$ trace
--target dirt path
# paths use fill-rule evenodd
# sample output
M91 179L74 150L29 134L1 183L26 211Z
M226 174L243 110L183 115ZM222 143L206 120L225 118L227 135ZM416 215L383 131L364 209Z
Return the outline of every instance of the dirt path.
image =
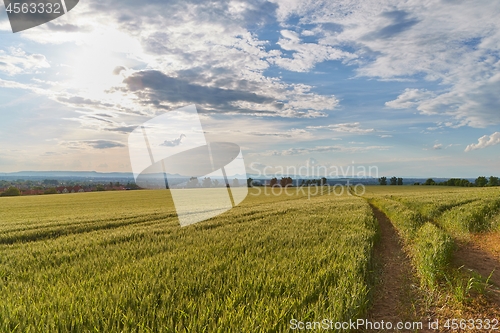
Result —
M468 269L471 269L475 271L485 278L489 277L491 275L489 282L495 285L490 294L492 301L500 306L500 233L487 233L485 234L477 234L472 236L470 241L466 242L459 242L458 247L454 255L454 261L457 266L463 266Z
M375 285L374 300L371 310L368 314L368 318L373 321L390 321L394 323L401 321L419 321L426 322L427 318L422 318L422 315L418 312L419 307L415 300L417 297L413 279L413 274L409 259L403 251L397 234L392 224L385 214L371 205L373 212L379 223L380 235L380 239L378 243L375 247L375 260L377 264L379 273L379 279ZM419 330L419 332L432 332L425 330Z

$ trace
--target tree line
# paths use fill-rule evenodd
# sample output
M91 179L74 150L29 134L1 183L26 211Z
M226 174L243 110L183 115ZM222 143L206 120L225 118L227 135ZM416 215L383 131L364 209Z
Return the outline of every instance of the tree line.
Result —
M389 181L390 181L390 185L403 185L403 178L393 177L391 177ZM378 180L380 185L388 185L387 181L387 177L380 177Z
M269 185L271 187L282 187L293 186L293 179L290 177L283 177L279 179L275 177L270 180ZM327 185L327 178L323 177L319 179L311 179L305 180L303 178L299 186L322 186ZM257 182L254 182L254 179L248 177L247 182L247 186L250 187L257 186L261 186L261 184Z
M472 187L483 187L500 186L500 182L499 177L490 176L489 178L482 176L480 176L472 182L466 179L452 178L446 181L442 182L436 182L431 178L427 179L424 183L420 184L421 183L416 183L413 185L432 185L449 186Z

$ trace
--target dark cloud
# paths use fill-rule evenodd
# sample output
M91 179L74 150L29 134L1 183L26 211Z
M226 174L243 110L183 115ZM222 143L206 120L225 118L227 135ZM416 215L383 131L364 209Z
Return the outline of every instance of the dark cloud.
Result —
M47 151L49 152L45 152L45 153L41 155L44 156L56 156L61 154L57 152Z
M82 141L82 143L93 148L98 149L106 149L119 147L123 147L127 146L119 142L107 140L92 140L90 141Z
M252 6L246 9L242 14L243 20L246 24L248 28L261 27L267 24L275 23L276 19L275 15L278 5L274 3L267 1L254 1ZM252 3L251 1L246 3Z
M125 147L126 145L122 143L116 141L108 140L86 140L84 141L70 141L60 142L59 144L66 147L70 149L74 149L81 150L87 148L85 147L90 147L96 149L107 149L121 147Z
M121 72L126 70L126 67L122 66L118 66L114 68L113 73L115 75L119 75Z
M201 106L201 111L209 109L214 109L222 111L235 111L235 107L229 103L239 101L244 101L259 104L272 104L275 109L274 101L272 98L241 90L225 89L218 88L200 85L195 83L191 83L183 79L168 76L161 72L156 70L149 70L135 73L124 80L126 86L126 90L132 92L142 99L143 104L153 106L160 109L170 109L162 103L183 104L197 104Z
M113 105L108 103L102 103L99 101L87 99L79 96L72 96L74 97L67 98L63 97L59 97L58 100L61 102L78 105L95 106L113 107Z
M278 5L266 0L261 0L245 1L245 5L240 12L236 15L230 10L231 0L212 1L194 0L170 0L167 2L163 0L151 0L144 2L133 0L121 0L99 1L94 0L91 4L94 9L100 12L104 12L114 16L116 21L121 24L124 29L131 31L137 32L146 22L165 26L178 24L185 20L191 21L195 20L199 22L218 22L229 28L233 23L239 27L243 26L254 29L275 22L275 13Z
M136 129L138 125L133 125L129 126L120 126L109 128L103 129L107 131L117 132L125 134L131 133L134 129Z
M82 32L82 30L85 30L84 27L79 26L71 24L55 24L51 22L48 22L46 25L48 29L54 31L73 32Z
M409 29L420 21L416 19L408 17L410 15L404 11L392 11L390 12L386 12L381 14L381 16L391 19L393 23L377 31L372 32L366 35L361 39L365 40L382 39L387 39L397 35Z
M114 122L107 119L99 118L101 117L92 116L88 115L90 116L86 116L86 118L94 119L97 120L102 121L107 123L111 123L113 124Z

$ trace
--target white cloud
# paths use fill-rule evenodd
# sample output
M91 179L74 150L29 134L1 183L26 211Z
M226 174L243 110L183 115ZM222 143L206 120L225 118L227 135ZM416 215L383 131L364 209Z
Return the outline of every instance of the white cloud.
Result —
M9 48L7 52L3 50L0 50L0 71L10 76L21 74L31 73L37 70L51 67L47 60L45 56L40 54L28 54L22 50L18 48Z
M426 90L420 89L412 89L406 88L404 92L397 97L397 99L384 103L387 107L395 109L404 109L413 107L417 105L420 101L430 99L434 94Z
M440 85L439 90L432 92L423 89L409 88L395 100L385 103L388 107L401 109L415 107L423 114L440 114L448 117L459 126L485 127L492 124L500 124L498 113L500 82L500 1L483 1L480 6L476 2L460 1L433 1L429 2L382 0L355 1L351 0L319 1L273 0L278 6L277 15L283 27L287 27L289 17L300 17L297 30L303 24L308 24L308 30L315 32L318 37L317 46L343 49L347 46L354 56L345 63L355 65L358 76L374 77L380 80L395 80L399 81L423 79ZM316 58L317 51L311 47L297 52L302 60ZM303 65L296 64L288 66L296 70L307 70L313 62L305 60ZM297 42L288 39L281 46L295 51Z
M269 61L287 70L298 72L305 72L310 70L318 63L329 60L352 60L357 56L343 50L319 43L302 43L299 36L296 32L288 30L282 30L281 35L285 38L280 38L277 43L281 48L283 50L293 52L291 57L284 57L281 52L277 55L269 58Z
M131 68L124 76L128 77L145 68L161 72L168 76L200 87L230 90L237 92L248 91L267 99L274 99L276 103L259 103L243 100L230 101L232 112L259 116L298 117L313 118L327 116L326 112L337 108L339 101L333 94L319 94L312 91L312 86L287 83L278 78L266 76L263 72L282 58L278 50L266 50L267 41L261 40L246 27L246 21L253 25L274 13L272 5L240 1L230 1L228 5L212 3L190 3L179 1L147 5L148 9L133 3L116 8L117 0L105 4L95 1L78 4L78 12L74 11L58 19L55 23L47 24L22 32L20 36L38 43L57 44L72 42L78 46L78 51L68 58L66 72L71 75L58 90L67 105L73 96L98 102L84 107L97 111L113 105L140 113L163 112L194 102L190 101L175 102L167 100L154 100L158 104L144 103L151 97L143 95L141 99L112 87L121 87L122 75L113 75L113 70L120 66ZM332 58L341 51L327 46L301 43L297 33L284 29L282 41L300 54L302 49L314 48L317 56L298 56L291 66L308 68L314 63ZM215 105L196 103L207 112L228 112ZM166 15L166 6L171 6L178 15ZM153 11L159 16L151 15Z
M284 150L271 150L261 153L252 153L248 155L265 156L285 156L304 155L314 153L339 152L347 153L351 153L364 152L374 150L387 150L393 147L389 146L360 146L356 147L348 146L334 145L336 146L318 146L306 148L292 148Z
M436 150L440 150L443 149L443 145L441 144L435 144L432 149Z
M465 152L469 152L470 151L479 149L483 149L487 147L495 145L500 144L500 132L496 132L491 135L485 135L478 139L478 143L476 144L471 144L466 147Z
M309 126L306 128L311 129L328 129L332 131L346 133L362 134L366 134L375 132L375 129L364 129L360 127L360 123L359 122L356 122L352 123L347 123L335 124L316 126Z

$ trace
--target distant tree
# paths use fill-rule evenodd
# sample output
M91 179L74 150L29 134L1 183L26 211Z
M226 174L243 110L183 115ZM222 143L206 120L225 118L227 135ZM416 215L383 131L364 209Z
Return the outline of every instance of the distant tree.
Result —
M45 185L52 185L56 186L59 185L59 181L57 180L52 180L47 179L43 180L42 184Z
M96 187L96 191L105 191L105 189L103 185L99 185Z
M280 181L280 183L279 181L281 187L285 187L287 184L287 178L283 177L282 177Z
M141 188L136 184L134 183L127 183L126 188L132 190L137 190Z
M391 177L390 181L390 185L397 185L397 181L398 181L397 177Z
M412 185L420 185L420 182L416 182Z
M45 189L44 194L57 194L57 190L54 188L50 188L46 190Z
M115 186L117 187L121 186L120 182L115 182Z
M219 187L220 183L216 178L214 181L213 179L213 187Z
M272 178L270 182L270 186L272 187L277 186L278 181L277 178Z
M479 177L475 180L475 182L476 186L481 187L485 187L488 182L486 178L487 177L481 176Z
M305 181L303 178L300 185L301 187L304 186L305 186Z
M210 177L205 177L202 182L202 187L207 188L211 187L212 185L212 181Z
M239 187L240 185L239 180L236 178L234 178L232 182L232 186L235 187Z
M4 196L2 197L9 196L20 196L21 194L20 190L18 188L14 187L9 187L7 190L0 194L0 196Z
M283 177L280 181L280 185L283 187L290 186L293 184L293 181L291 177Z
M253 179L252 178L248 178L247 181L247 187L252 187L252 186Z
M189 181L188 181L186 186L189 188L193 188L198 187L199 183L197 177L191 177Z
M469 181L466 179L459 179L458 182L455 182L457 187L458 186L464 187L468 186Z
M490 176L489 179L489 181L487 185L490 186L499 186L500 184L499 179L498 177Z
M380 177L378 180L380 185L387 185L387 177Z
M403 178L397 178L397 185L403 185Z
M436 185L436 182L431 178L430 178L426 180L424 184L425 185Z
M321 180L320 185L323 186L327 184L327 179L324 177L322 177Z
M439 185L450 186L455 186L468 187L472 185L469 180L465 179L452 178L445 181L439 184Z

